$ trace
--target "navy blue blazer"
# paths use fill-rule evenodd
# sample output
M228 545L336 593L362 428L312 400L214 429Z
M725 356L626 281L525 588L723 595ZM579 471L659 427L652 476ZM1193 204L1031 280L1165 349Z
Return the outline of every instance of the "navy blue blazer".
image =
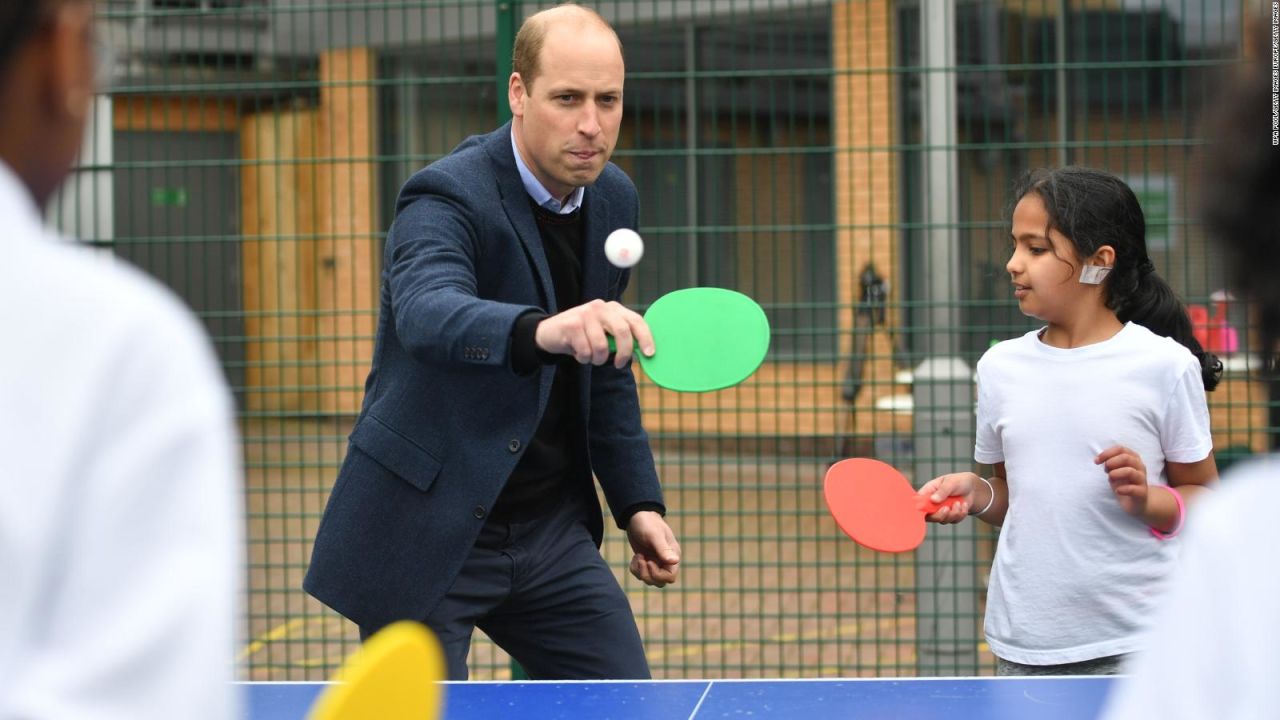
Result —
M423 620L451 587L489 512L535 431L548 402L555 365L522 376L510 367L510 336L516 319L529 309L558 313L550 272L528 195L515 166L508 124L489 134L468 138L451 153L413 175L401 190L385 249L376 344L362 409L318 530L304 589L358 625L375 628L399 619ZM662 503L662 495L631 371L607 365L581 368L579 403L586 427L589 464L616 516L637 503ZM585 245L583 299L619 300L630 275L606 262L602 242L613 229L638 226L638 197L632 181L611 162L583 198ZM590 476L577 483L591 499L590 528L599 545L604 529Z

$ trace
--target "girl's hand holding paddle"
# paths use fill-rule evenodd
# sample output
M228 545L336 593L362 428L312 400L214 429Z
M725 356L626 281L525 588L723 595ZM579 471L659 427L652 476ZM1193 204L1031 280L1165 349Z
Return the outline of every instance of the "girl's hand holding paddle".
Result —
M860 545L881 552L905 552L913 550L925 539L927 529L926 516L936 514L940 508L928 495L917 493L903 474L887 463L869 458L850 458L835 463L829 467L823 482L824 498L833 517L841 529ZM963 497L944 498L945 505L963 504Z
M1121 507L1127 514L1143 519L1147 509L1148 491L1147 473L1144 462L1136 452L1124 446L1117 445L1106 449L1095 458L1095 463L1104 466L1112 489Z
M975 497L978 488L987 488L976 473L963 472L940 476L924 484L918 491L918 495L925 497L935 503L941 503L949 497L962 497L961 502L953 505L943 505L934 512L925 516L931 522L945 524L958 523L967 517L971 508L979 501L986 505L986 499Z

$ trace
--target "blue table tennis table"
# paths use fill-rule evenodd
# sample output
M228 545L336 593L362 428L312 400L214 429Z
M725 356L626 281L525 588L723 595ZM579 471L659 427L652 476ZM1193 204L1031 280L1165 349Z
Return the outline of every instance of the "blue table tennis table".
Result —
M1055 677L1051 678L946 678L670 681L491 682L446 683L446 720L569 720L652 720L726 718L778 718L793 720L1091 720L1099 716L1111 682L1107 677ZM324 686L320 683L244 683L249 720L301 720Z

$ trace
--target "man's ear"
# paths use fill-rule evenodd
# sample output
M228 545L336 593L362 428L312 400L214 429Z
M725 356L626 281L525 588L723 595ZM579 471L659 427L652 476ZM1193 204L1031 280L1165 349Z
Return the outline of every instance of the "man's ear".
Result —
M508 99L511 112L514 117L523 117L524 111L524 103L527 97L527 88L522 78L518 72L514 72L509 76L508 91Z

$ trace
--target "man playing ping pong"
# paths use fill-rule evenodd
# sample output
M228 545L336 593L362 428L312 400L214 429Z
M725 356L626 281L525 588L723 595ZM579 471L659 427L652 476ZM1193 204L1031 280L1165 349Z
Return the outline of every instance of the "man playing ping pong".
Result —
M643 318L618 303L630 274L606 263L603 241L613 229L638 225L637 192L628 177L608 160L615 146L622 116L624 69L619 39L600 15L576 5L563 5L529 16L517 35L508 96L514 120L488 135L468 139L446 157L415 174L403 187L386 245L378 336L362 410L318 532L304 589L359 625L363 637L396 620L421 620L435 631L445 648L451 679L464 679L473 628L480 627L537 679L646 678L650 672L628 600L598 550L603 528L592 476L598 477L615 520L635 550L630 572L658 588L677 580L681 549L664 518L665 506L629 366L634 341L648 355L655 345ZM620 348L610 363L609 335Z

